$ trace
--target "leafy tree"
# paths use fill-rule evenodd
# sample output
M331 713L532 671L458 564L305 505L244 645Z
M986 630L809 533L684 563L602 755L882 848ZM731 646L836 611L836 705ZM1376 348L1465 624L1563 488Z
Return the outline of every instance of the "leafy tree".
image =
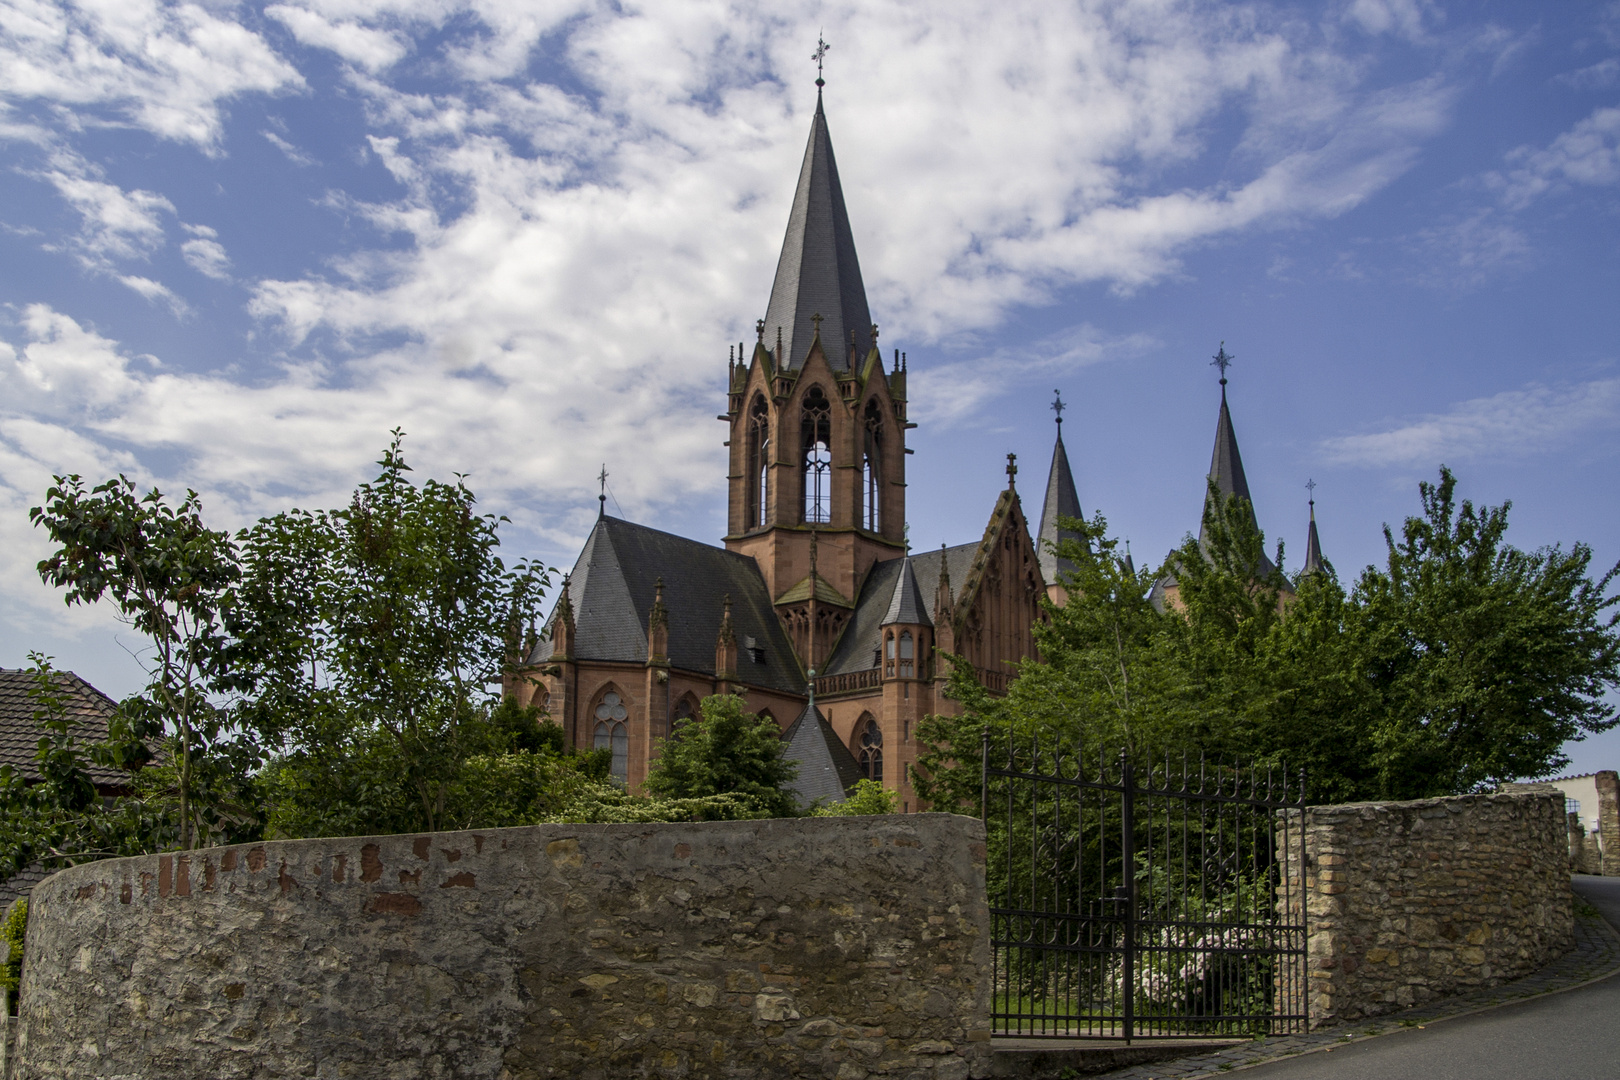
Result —
M1455 499L1455 476L1442 466L1439 484L1420 484L1423 514L1407 519L1399 537L1386 527L1387 567L1366 569L1357 584L1357 643L1376 705L1375 766L1381 795L1415 797L1471 790L1495 781L1547 774L1568 763L1560 748L1566 741L1612 728L1617 720L1607 693L1620 686L1620 636L1616 632L1618 596L1604 596L1620 565L1594 580L1588 575L1593 552L1584 544L1523 552L1505 543L1510 504L1478 508Z
M155 488L142 496L134 482L121 475L87 491L79 476L55 477L44 506L29 510L32 522L45 528L57 550L37 566L45 583L64 589L69 606L111 600L123 620L143 635L150 646L139 655L149 680L143 692L123 702L120 708L137 741L159 739L164 749L164 763L150 779L164 778L177 807L179 847L196 847L215 837L254 829L251 810L242 798L248 774L259 760L258 747L233 725L227 701L230 641L225 624L235 603L240 573L231 537L203 524L200 497L193 490L175 507Z
M899 802L899 793L884 788L879 782L863 778L857 782L855 790L848 795L844 801L817 806L811 813L819 817L878 815L895 813Z
M519 661L519 630L534 623L549 571L525 560L508 567L498 554L500 517L475 513L475 497L462 480L411 484L397 429L375 480L362 485L344 509L320 512L293 511L263 520L240 535L244 571L233 630L240 641L237 678L254 692L243 715L278 754L271 790L277 829L392 831L441 829L467 817L453 806L466 761L491 752L489 718L500 698L490 690Z
M784 787L797 776L797 765L783 757L786 747L774 722L746 711L744 700L736 695L715 695L701 701L701 717L679 720L671 739L664 743L643 787L651 795L678 798L698 798L730 794L751 798L761 811L755 816L788 817L798 815L794 796Z
M13 998L12 1009L16 1006L15 996L19 988L22 967L28 906L26 898L20 898L11 905L0 922L0 955L4 955L0 967L0 989L9 990Z

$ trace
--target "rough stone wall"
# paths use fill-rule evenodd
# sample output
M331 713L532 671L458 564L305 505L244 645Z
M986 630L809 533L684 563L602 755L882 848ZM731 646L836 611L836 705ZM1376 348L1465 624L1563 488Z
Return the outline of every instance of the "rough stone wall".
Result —
M28 937L15 1077L148 1077L177 1080L302 1076L322 1078L821 1077L855 1080L874 1074L953 1080L984 1072L988 1051L988 936L982 824L972 818L932 815L690 824L559 826L424 835L278 842L102 862L59 872L36 887Z
M1573 947L1573 913L1564 799L1560 792L1464 796L1392 803L1371 803L1309 808L1305 813L1306 844L1303 894L1298 889L1298 847L1289 850L1283 868L1295 888L1284 895L1305 897L1309 918L1307 993L1312 1027L1345 1022L1508 981L1538 969Z
M1612 876L1620 875L1620 774L1613 770L1604 770L1596 773L1594 778L1599 797L1599 828L1598 832L1600 853L1591 872Z

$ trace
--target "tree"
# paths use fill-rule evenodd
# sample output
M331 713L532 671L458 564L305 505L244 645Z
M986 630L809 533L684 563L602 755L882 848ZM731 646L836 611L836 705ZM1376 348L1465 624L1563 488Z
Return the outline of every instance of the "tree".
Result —
M1421 483L1422 516L1408 518L1398 538L1386 525L1387 567L1366 569L1356 585L1357 642L1369 688L1377 704L1373 734L1378 787L1385 797L1416 797L1474 790L1499 780L1545 775L1568 763L1560 747L1567 741L1612 728L1618 720L1606 694L1620 686L1620 635L1616 631L1618 596L1605 596L1620 564L1595 581L1588 575L1593 552L1584 544L1523 552L1505 543L1510 503L1476 509L1469 500L1456 505L1454 474L1442 466L1439 484Z
M701 798L731 793L753 800L761 817L791 817L799 813L793 794L784 788L797 776L797 764L783 758L786 748L775 722L747 712L743 699L735 695L715 695L701 701L701 717L678 720L671 738L663 744L643 786L651 795L675 798Z
M464 481L412 483L396 429L375 480L360 486L344 509L311 513L297 510L267 518L242 533L242 600L230 625L238 640L236 680L252 693L243 715L276 754L271 791L279 828L437 830L467 819L453 804L468 759L493 753L489 724L500 696L491 690L519 663L520 630L533 624L550 575L543 566L522 560L508 567L498 554L500 517L475 513L475 497Z
M234 545L227 533L208 529L202 519L200 498L193 490L175 507L155 487L144 495L122 474L87 491L79 476L55 477L44 506L30 509L31 521L46 530L58 550L37 565L45 583L64 589L69 606L111 599L120 618L145 636L150 647L138 654L149 678L145 690L119 706L138 740L162 739L165 753L153 777L170 777L182 848L199 846L214 837L253 827L252 813L242 798L248 774L261 758L256 745L233 724L227 701L230 640L224 624L235 604L239 572Z

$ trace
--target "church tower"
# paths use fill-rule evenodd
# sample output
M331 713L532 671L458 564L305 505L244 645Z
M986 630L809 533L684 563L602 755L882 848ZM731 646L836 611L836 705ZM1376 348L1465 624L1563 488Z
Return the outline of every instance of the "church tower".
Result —
M819 90L818 99L766 315L756 322L756 341L750 352L740 345L730 366L726 420L730 426L728 549L754 558L804 666L815 667L827 656L851 614L861 583L873 563L904 556L906 431L905 364L899 352L886 372L878 345L878 328L871 319Z

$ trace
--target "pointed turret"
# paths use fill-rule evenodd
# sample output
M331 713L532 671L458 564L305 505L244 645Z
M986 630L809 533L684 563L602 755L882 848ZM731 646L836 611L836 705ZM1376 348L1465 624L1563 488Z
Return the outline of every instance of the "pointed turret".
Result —
M909 554L904 560L885 615L880 626L903 625L932 627L933 623L929 616L913 568Z
M778 351L776 364L787 371L802 366L817 331L813 318L819 314L822 347L833 370L848 370L850 341L857 355L864 358L875 345L875 336L819 90L817 104L764 325L768 339L778 333L787 356Z
M1130 550L1129 539L1125 543L1125 552L1122 562L1125 573L1133 577L1136 575L1136 571Z
M1062 603L1061 598L1053 592L1055 586L1060 593L1059 575L1073 572L1073 563L1052 553L1051 546L1063 540L1079 540L1079 535L1072 530L1060 527L1060 518L1081 518L1083 514L1062 437L1062 411L1066 408L1059 395L1051 406L1057 414L1057 432L1040 523L1037 546L1041 573L1055 602Z
M1306 486L1313 492L1309 502L1309 520L1305 561L1300 576L1323 571L1323 564L1317 526L1314 515L1314 491L1315 483L1313 479Z
M1216 433L1208 477L1225 497L1240 497L1250 504L1250 515L1253 519L1252 499L1243 466L1228 405L1226 389L1227 384L1226 371L1233 358L1225 353L1223 341L1214 363L1221 368L1221 400ZM1201 524L1200 543L1205 542L1205 530ZM1208 498L1206 493L1205 512L1209 511Z

